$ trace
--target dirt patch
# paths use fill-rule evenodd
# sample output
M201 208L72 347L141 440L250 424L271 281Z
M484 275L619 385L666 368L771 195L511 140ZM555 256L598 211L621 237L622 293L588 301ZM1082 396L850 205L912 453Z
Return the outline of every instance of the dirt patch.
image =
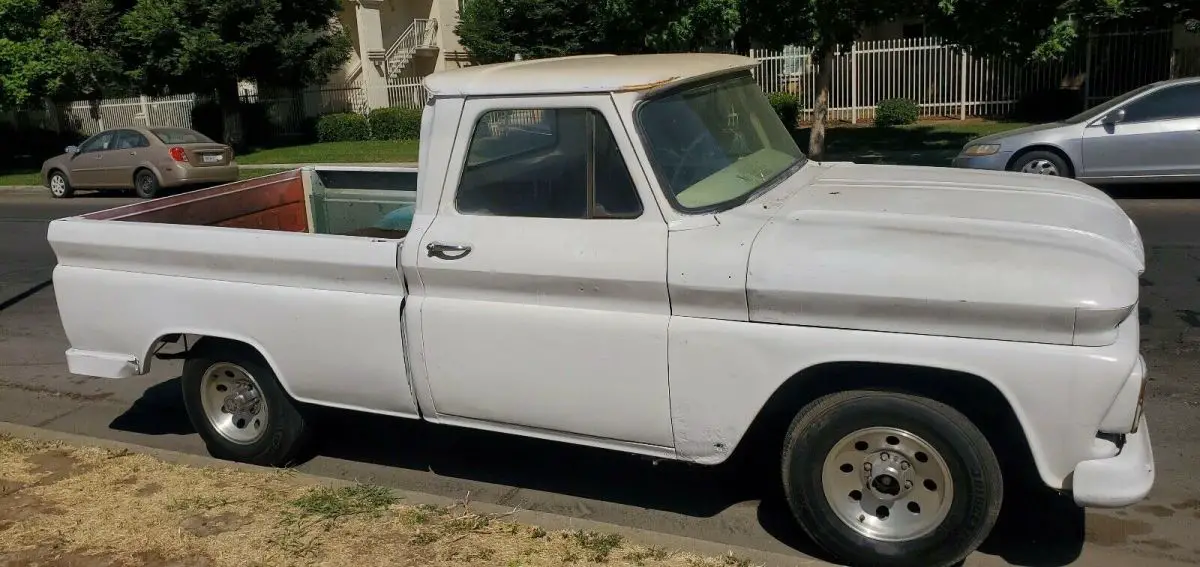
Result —
M1150 538L1152 539L1138 540L1135 543L1152 547L1159 550L1167 551L1177 549L1181 547L1177 544L1167 540L1155 538Z
M1191 499L1171 505L1173 506L1170 506L1176 510L1193 510L1200 511L1200 499Z
M749 564L737 557L704 558L660 548L640 546L624 540L620 535L578 530L553 532L512 522L509 514L479 514L466 501L450 507L405 506L390 489L367 485L315 486L286 471L262 472L228 468L196 468L162 462L145 455L94 448L45 445L26 440L0 439L0 475L10 493L0 499L0 566L153 567L218 567L252 565L317 565L333 567L357 567L367 564L425 567L520 565L531 567L600 564L622 567L708 567ZM137 479L155 479L142 485Z
M180 526L182 530L196 537L206 537L234 531L250 523L248 519L229 512L225 512L213 516L199 515L190 517L181 522Z
M1104 546L1118 546L1129 542L1131 537L1146 535L1152 533L1152 526L1146 522L1113 517L1099 514L1089 514L1086 519L1085 534L1085 540L1094 544Z
M79 461L66 450L58 449L36 453L27 457L25 461L34 466L33 473L42 475L38 482L39 485L53 484L74 474Z

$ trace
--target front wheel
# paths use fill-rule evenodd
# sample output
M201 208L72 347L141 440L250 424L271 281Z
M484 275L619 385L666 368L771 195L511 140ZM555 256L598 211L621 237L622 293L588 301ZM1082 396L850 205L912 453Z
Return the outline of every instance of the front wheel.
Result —
M1071 177L1071 172L1065 160L1060 156L1052 152L1044 151L1032 151L1021 156L1013 162L1010 171L1042 175L1062 177Z
M52 198L69 198L73 196L74 190L69 181L63 173L59 171L54 171L49 175L48 184Z
M241 344L221 341L198 344L184 365L182 381L184 403L191 421L213 457L264 466L282 467L290 465L307 446L311 429L305 417L284 391L271 368L257 351Z
M799 523L817 544L850 565L939 567L953 565L974 551L989 534L1000 512L1003 480L998 460L983 434L966 417L946 404L917 396L875 391L851 391L824 396L799 411L786 437L782 458L783 480L788 502Z

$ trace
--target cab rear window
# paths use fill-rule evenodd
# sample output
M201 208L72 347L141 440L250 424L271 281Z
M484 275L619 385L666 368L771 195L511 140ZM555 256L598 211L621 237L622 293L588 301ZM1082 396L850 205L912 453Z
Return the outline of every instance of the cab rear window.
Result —
M165 144L213 143L211 139L198 132L189 129L177 128L157 128L150 131Z

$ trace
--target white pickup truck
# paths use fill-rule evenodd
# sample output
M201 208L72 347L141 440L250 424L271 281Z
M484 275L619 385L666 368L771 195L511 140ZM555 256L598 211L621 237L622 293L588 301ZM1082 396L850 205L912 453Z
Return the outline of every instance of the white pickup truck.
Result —
M167 342L186 347L183 393L191 419L214 456L264 465L288 466L310 437L312 405L337 407L713 465L739 452L770 454L799 524L833 555L849 564L944 566L966 557L989 534L1001 507L1004 479L1026 471L1085 506L1126 506L1144 498L1154 482L1153 456L1142 406L1148 376L1139 349L1138 299L1144 256L1138 229L1111 198L1077 181L1024 174L811 161L801 152L752 79L755 60L729 55L574 56L440 72L430 76L414 190L330 190L327 179L339 171L306 169L55 221L48 234L58 260L53 280L73 373L118 379L144 373Z

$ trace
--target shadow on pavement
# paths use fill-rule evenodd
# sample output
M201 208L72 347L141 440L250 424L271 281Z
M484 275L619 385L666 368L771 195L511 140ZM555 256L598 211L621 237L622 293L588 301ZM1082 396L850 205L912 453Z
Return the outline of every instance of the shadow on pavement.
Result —
M709 467L648 459L622 453L494 433L441 426L395 418L316 408L313 413L318 425L317 454L325 457L433 473L439 476L547 492L705 518L715 516L737 503L760 500L756 517L764 530L772 537L802 553L820 558L825 556L797 526L784 499L780 482L768 465L775 461L763 458L763 465L755 466L737 456L721 466ZM1054 567L1069 564L1080 555L1084 538L1083 513L1069 499L1046 489L1007 489L1004 508L992 536L980 551L999 556L1013 564L1035 567ZM195 433L186 415L177 378L152 386L130 409L109 424L113 429L151 435L182 435Z
M1189 199L1200 198L1200 183L1160 183L1158 184L1131 184L1097 185L1098 189L1102 190L1114 199Z
M110 429L149 435L187 435L194 434L195 430L188 417L183 402L179 377L156 384L147 389L133 405L109 424Z

